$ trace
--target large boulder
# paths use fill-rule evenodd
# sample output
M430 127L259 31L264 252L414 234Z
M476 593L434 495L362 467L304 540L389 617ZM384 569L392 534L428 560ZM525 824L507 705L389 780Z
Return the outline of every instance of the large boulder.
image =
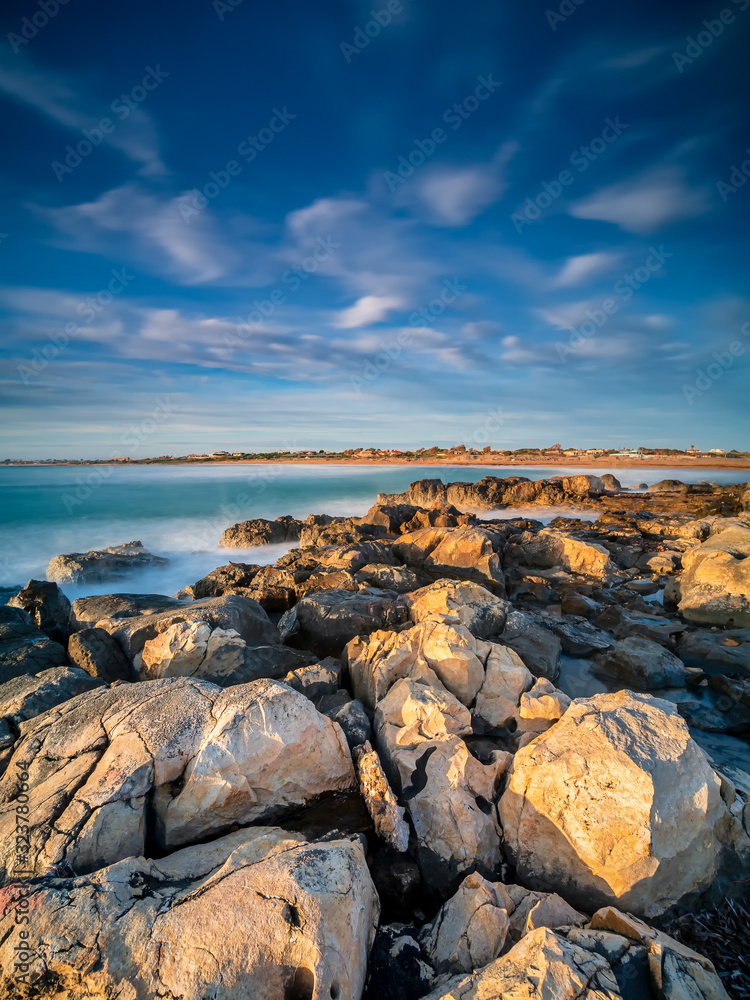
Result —
M54 641L64 644L70 632L70 619L71 605L69 600L56 584L47 581L29 580L28 585L9 599L7 605L26 610L38 628Z
M467 976L455 977L429 994L424 1000L503 1000L604 1000L620 1000L621 996L615 976L607 960L598 954L575 945L564 937L542 926L523 937L507 954Z
M265 680L224 689L202 681L170 678L87 692L22 725L21 735L0 786L0 859L6 869L14 865L16 806L28 797L30 845L26 868L40 873L53 864L68 864L79 872L91 871L145 850L147 832L162 849L171 849L224 833L234 826L260 822L306 805L327 794L351 789L355 781L350 752L340 728L318 712L306 697L282 684Z
M28 613L21 609L5 605L0 607L0 684L22 674L35 674L43 670L66 664L67 659L64 647L52 640L34 625Z
M71 618L71 627L74 631L95 626L99 621L109 618L129 618L145 615L151 615L173 608L183 606L183 602L175 598L162 595L118 593L119 594L98 595L77 599L72 603Z
M414 591L403 599L408 608L410 620L417 624L436 614L456 617L477 638L488 639L498 636L504 628L511 607L508 602L498 597L479 584L468 581L440 580L430 585Z
M71 635L68 645L68 657L71 663L85 671L93 677L100 678L108 683L118 680L127 681L134 679L130 663L115 639L104 629L94 627L81 629Z
M609 550L600 544L579 539L573 536L551 528L544 528L537 533L525 532L509 546L508 554L520 564L529 567L545 569L561 568L578 576L608 584L618 582L626 579L623 573L612 561Z
M246 548L262 545L284 543L298 540L304 523L288 515L284 515L272 521L262 518L253 519L235 524L224 531L219 542L220 547L241 547Z
M192 596L197 599L221 596L227 593L237 593L244 594L247 588L251 587L254 579L261 569L259 564L231 563L218 567L192 585Z
M558 891L575 904L590 909L595 905L616 904L641 915L657 915L711 885L718 870L730 819L721 794L721 782L673 705L650 696L623 691L575 701L558 723L515 755L511 775L499 806L506 847L520 876L537 888Z
M637 636L632 636L618 641L608 653L594 661L593 672L641 691L684 686L687 676L687 672L681 659L657 643L649 639Z
M17 883L4 889L0 915L0 997L7 1000L33 996L42 1000L64 997L118 997L124 1000L150 1000L154 997L178 997L185 1000L270 1000L312 998L360 1000L380 907L360 842L340 839L324 843L301 843L301 836L272 828L240 831L212 843L185 849L157 861L134 856L85 878L48 878L30 888ZM22 941L16 925L18 900L25 899L35 913ZM19 944L27 948L30 988L21 985L14 964L19 961Z
M358 586L375 587L400 593L408 593L424 586L429 582L429 578L423 573L401 566L393 566L380 563L372 563L364 566L355 573L354 579Z
M84 553L72 553L55 556L50 562L46 574L48 580L63 584L98 583L116 580L130 575L137 570L167 565L169 560L163 557L158 557L147 551L139 540L99 550L91 550Z
M124 618L118 616L105 618L95 624L111 634L119 644L132 664L137 653L142 651L146 643L178 623L204 622L212 628L235 630L248 646L271 646L280 644L279 631L256 601L237 595L226 595L221 597L179 605L164 611Z
M689 549L683 556L683 572L680 582L681 596L678 609L684 618L694 623L740 627L750 627L750 526L737 522L712 535L704 542Z
M212 628L210 624L201 620L176 622L145 643L142 652L135 655L133 662L134 672L143 680L180 676L199 678L224 686L246 683L263 678L283 678L289 671L308 664L311 656L281 645L249 646L234 629Z
M501 554L505 537L498 532L478 527L460 527L454 528L432 527L402 535L393 547L395 554L409 566L423 571L434 577L449 577L480 582L503 596L505 587L505 580L501 562Z
M395 593L373 589L366 589L356 592L340 589L332 589L308 594L283 616L279 624L282 634L287 640L311 649L322 655L339 655L346 644L356 636L367 635L378 630L397 627L407 622L407 612Z

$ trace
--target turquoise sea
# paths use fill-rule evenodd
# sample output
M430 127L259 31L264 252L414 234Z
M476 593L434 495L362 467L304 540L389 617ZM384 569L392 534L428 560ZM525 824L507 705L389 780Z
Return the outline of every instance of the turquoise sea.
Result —
M488 474L500 476L521 475L533 479L583 472L615 472L625 487L672 477L687 481L742 482L750 478L746 470L673 470L646 466L626 470L596 469L395 466L253 465L171 466L0 467L0 589L17 589L31 578L44 578L47 565L54 555L140 540L151 552L169 557L168 567L136 574L126 583L66 587L69 598L118 590L172 594L227 561L272 562L289 546L271 546L253 550L221 549L217 545L224 528L240 520L289 514L302 518L308 514L361 515L375 502L378 492L401 492L415 479L440 478L444 481L476 481ZM533 508L533 516L547 521L558 512Z

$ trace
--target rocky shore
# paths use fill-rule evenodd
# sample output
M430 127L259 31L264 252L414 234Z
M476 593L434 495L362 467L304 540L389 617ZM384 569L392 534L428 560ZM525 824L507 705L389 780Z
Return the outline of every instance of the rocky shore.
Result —
M118 593L69 601L57 583L119 579L152 556L138 543L53 558L46 581L30 581L0 613L0 999L214 1000L543 1000L717 1000L750 996L736 934L721 935L720 908L746 899L750 868L750 776L739 761L750 736L750 485L660 483L646 492L623 491L614 478L583 475L545 480L488 477L475 484L421 480L402 495L381 495L363 518L255 519L227 528L219 544L228 549L285 542L293 547L272 565L228 562L174 596ZM685 920L715 920L725 960L716 964L681 941ZM547 526L525 512L534 506L562 510Z

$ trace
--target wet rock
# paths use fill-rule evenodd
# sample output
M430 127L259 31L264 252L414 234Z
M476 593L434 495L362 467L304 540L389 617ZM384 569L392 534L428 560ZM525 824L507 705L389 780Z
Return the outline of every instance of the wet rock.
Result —
M367 635L380 629L388 629L406 623L406 609L398 603L397 594L376 590L364 590L354 593L343 590L329 590L304 596L282 619L278 627L297 645L302 645L322 655L339 655L346 644L356 636Z
M25 674L34 674L47 669L66 664L67 660L64 648L58 643L52 640L34 625L28 613L21 609L5 605L0 607L0 684Z
M601 604L582 593L572 590L568 590L562 594L561 610L563 615L569 615L591 619L595 618L601 613L602 609Z
M718 631L700 630L684 634L679 640L677 654L686 666L699 668L706 673L720 673L732 676L750 676L750 628Z
M623 691L575 701L558 723L516 754L499 809L506 847L521 877L536 888L558 891L574 904L616 903L637 914L659 915L683 899L711 885L719 865L728 818L718 778L672 704L646 696ZM670 816L669 824L660 823L661 816Z
M16 726L84 692L104 685L103 681L88 674L76 667L60 666L43 671L35 675L22 675L0 684L0 718L8 719Z
M169 559L156 556L146 550L139 540L99 550L91 550L84 553L72 553L55 556L50 562L46 572L47 580L62 584L97 583L112 581L128 576L138 570L168 565Z
M72 605L71 618L71 627L74 631L94 626L104 618L131 618L143 615L152 615L167 610L184 606L183 602L174 598L162 595L121 593L123 594L97 595L75 600Z
M234 825L257 823L314 802L323 795L350 789L355 780L350 753L340 729L315 709L309 700L281 683L266 680L224 689L202 681L170 678L87 692L24 724L0 788L0 858L5 868L13 865L15 808L22 791L19 775L27 774L31 849L27 868L39 872L51 865L71 865L76 872L91 871L129 856L143 855L147 828L163 850L224 833Z
M675 637L685 631L685 627L682 623L672 621L665 617L643 612L632 612L618 605L610 605L596 620L596 627L611 632L616 639L623 639L633 636L645 638L664 646L669 646Z
M508 614L513 608L508 602L496 596L479 584L467 581L440 580L410 594L403 600L408 609L410 620L416 624L436 615L445 615L457 618L478 639L489 639L498 636L504 628Z
M606 632L594 626L585 618L580 618L568 615L561 619L554 616L537 616L537 623L547 628L560 638L564 655L575 657L585 657L610 648L614 645L614 639Z
M320 997L359 1000L364 984L368 958L378 920L379 905L359 841L342 840L307 845L294 835L269 828L237 833L213 843L187 849L157 861L132 857L85 878L51 878L35 885L30 895L35 916L29 927L28 947L35 953L32 976L38 981L33 993L42 1000L62 995L139 997L178 996L185 1000L278 1000L282 998ZM17 997L17 982L13 975L13 906L5 905L0 922L1 997ZM14 898L14 886L3 890L9 901Z
M451 979L428 995L424 1000L489 1000L493 998L552 998L556 1000L619 1000L620 994L615 977L606 959L595 953L579 947L560 935L546 928L539 928L526 935L505 955L470 975Z
M6 601L9 606L24 609L39 629L54 641L64 645L70 633L69 623L71 610L70 601L55 583L30 579L26 587Z
M72 634L68 644L68 657L71 663L85 671L93 677L101 678L104 682L111 683L116 680L127 681L134 679L131 666L118 644L105 629L95 628L84 628Z
M750 627L750 527L742 523L736 522L712 535L705 542L690 549L683 555L683 572L680 583L681 595L679 606L680 613L689 621L701 624Z
M608 653L594 660L591 671L600 676L611 678L637 690L646 691L662 688L685 686L687 674L683 663L679 658L657 643L649 639L637 636L631 636L617 642Z
M609 552L603 545L579 539L551 528L544 528L537 533L526 532L516 541L509 546L508 555L523 566L550 569L558 567L582 577L609 584L623 579L622 571L613 563Z
M393 547L394 553L409 566L425 572L433 577L451 577L459 579L472 580L485 585L502 596L504 592L504 577L500 556L504 543L504 537L497 532L477 527L442 528L434 527L402 535Z
M405 819L405 810L399 806L381 765L378 755L368 741L362 746L355 751L354 756L360 791L372 819L376 834L382 838L392 849L400 853L405 853L409 845L409 826Z
M220 547L236 547L247 548L255 546L295 541L299 539L304 523L288 515L284 515L274 520L261 518L249 520L235 524L224 531L219 542Z

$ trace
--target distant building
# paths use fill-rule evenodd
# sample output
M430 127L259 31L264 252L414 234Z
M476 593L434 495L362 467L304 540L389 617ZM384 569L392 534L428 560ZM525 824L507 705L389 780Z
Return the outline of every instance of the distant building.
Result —
M716 448L714 449L710 449L708 454L724 455L726 454L725 450Z

